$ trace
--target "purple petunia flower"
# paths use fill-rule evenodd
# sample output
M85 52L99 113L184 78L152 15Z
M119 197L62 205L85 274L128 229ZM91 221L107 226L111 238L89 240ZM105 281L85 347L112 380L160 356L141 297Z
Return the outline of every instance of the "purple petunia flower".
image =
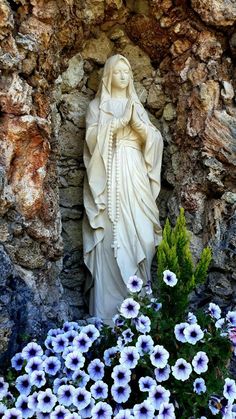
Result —
M120 314L115 314L112 319L113 323L114 323L115 327L122 327L124 324L124 320L121 316Z
M163 273L163 280L168 286L173 287L177 284L178 280L175 274L176 273L174 273L169 270L165 270Z
M147 401L149 400L145 400L145 401L139 404L136 404L133 408L134 418L137 419L153 419L155 410L153 406Z
M80 411L81 418L91 418L91 411L95 404L95 401L92 397L90 401L90 403L86 406L87 407L81 410Z
M65 365L66 367L71 370L74 371L78 369L83 367L85 362L85 358L84 357L81 353L76 350L75 350L71 352L66 356Z
M22 368L24 361L24 357L23 359L22 353L18 353L16 354L12 357L11 362L12 368L13 368L18 371L20 371Z
M231 402L233 402L236 398L236 385L235 380L228 378L226 378L225 381L223 393L224 397Z
M175 325L174 332L176 339L181 342L184 343L186 342L186 339L184 333L185 328L189 326L189 323L185 322L181 322L183 323L177 324Z
M3 419L22 419L23 415L22 417L22 413L19 409L13 408L9 409L7 409L4 414L2 418Z
M195 315L191 312L190 311L187 315L187 320L189 324L195 324L197 323L197 319Z
M187 342L193 345L195 345L199 340L203 339L204 335L204 334L199 325L194 323L195 324L191 324L184 329L184 335L186 339Z
M62 353L69 343L67 337L66 338L65 334L60 334L53 338L52 343L53 351L56 353Z
M173 375L177 380L186 381L189 377L192 371L192 369L191 364L182 358L179 358L176 362L174 366L172 368L172 373Z
M29 374L30 374L35 371L43 370L43 362L41 357L38 356L30 358L25 367L25 371Z
M75 370L72 376L72 380L75 381L76 381L76 386L83 387L85 387L87 383L88 383L90 379L89 375L84 372L86 371L80 370Z
M198 395L202 393L205 393L206 391L206 387L205 382L203 378L198 378L194 380L193 386L194 392L198 394Z
M71 321L66 321L63 325L63 330L65 333L69 331L73 331L71 330L77 331L80 327L78 323L73 321L69 322Z
M60 406L56 406L55 410L53 410L50 414L50 419L65 419L68 414L70 414L70 411L63 406L59 405Z
M28 406L31 410L36 411L38 410L38 392L35 391L34 393L28 396Z
M156 384L155 380L149 376L144 376L146 377L141 377L139 380L139 385L140 391L144 392L148 391L149 392Z
M134 335L134 333L132 332L130 328L126 329L126 330L122 332L122 335L124 339L125 343L129 343L132 342L132 338Z
M38 395L38 407L39 411L41 411L45 413L50 412L54 407L56 403L57 399L57 397L53 394L51 389L49 388L48 388L44 391L40 391Z
M163 386L159 385L157 386L156 386L150 390L148 399L147 399L154 408L158 410L160 407L162 403L169 402L170 395L170 391L165 389Z
M43 371L35 371L31 373L30 379L32 387L34 385L39 388L46 384L45 372Z
M104 357L103 357L105 365L107 366L111 366L112 362L117 355L117 354L119 351L120 350L116 347L111 347L104 351Z
M100 380L99 380L91 386L90 390L91 394L94 398L95 399L104 399L108 397L108 385L102 381Z
M63 384L63 385L59 387L57 392L58 402L63 405L65 406L69 406L72 404L74 395L75 387L69 384Z
M81 416L77 413L76 412L70 413L70 412L65 415L65 419L81 419Z
M111 376L116 384L122 385L127 383L130 381L131 375L131 371L124 365L116 365L113 369Z
M135 368L137 364L140 357L140 356L136 347L134 346L130 346L123 348L120 355L120 363L129 369L131 369Z
M46 373L50 375L56 375L56 373L60 370L61 366L61 363L57 357L51 356L47 358L46 358L43 363L43 367Z
M86 333L80 332L78 336L75 337L73 341L73 345L78 351L82 353L87 352L92 345L93 341L94 340L90 339Z
M157 419L175 419L176 415L175 417L174 405L171 403L163 403L160 407L159 413L157 417Z
M136 345L136 347L140 355L143 355L147 353L151 353L153 350L154 346L154 342L151 336L149 335L140 335L138 338Z
M134 417L131 413L129 409L122 409L115 415L114 419L134 419Z
M226 320L229 322L230 326L236 326L236 311L228 311L227 315L226 316Z
M90 392L83 388L77 388L74 390L73 397L73 404L77 407L79 411L85 408L89 405L91 398L91 396Z
M33 416L34 414L34 410L30 409L28 406L28 397L25 395L20 395L16 401L15 406L19 411L21 411L23 418L29 418Z
M135 324L137 331L138 331L144 334L147 333L149 333L151 329L151 322L149 317L147 316L141 315L136 319Z
M24 375L17 377L15 384L15 386L21 395L22 394L27 395L29 394L31 390L31 386L30 377L28 374L24 374Z
M201 351L199 351L194 357L192 361L192 364L196 373L199 374L206 372L208 368L208 365L209 359L205 352Z
M86 334L90 340L92 342L96 341L100 335L100 333L98 329L93 324L89 324L89 325L83 327L82 332Z
M168 361L169 356L169 352L161 345L156 345L153 349L153 351L150 356L150 358L152 365L158 368L164 368L166 365Z
M135 275L130 277L127 283L127 287L130 292L135 293L141 291L143 283L142 279L138 277Z
M214 303L210 303L208 309L210 316L218 320L219 318L220 320L221 314L221 310L219 306Z
M30 342L23 348L22 353L22 357L28 361L31 358L36 357L40 357L43 355L43 351L41 347L41 346L34 342Z
M103 402L99 402L92 408L91 413L91 419L111 419L112 415L112 410L111 406L107 403Z
M95 381L100 380L103 378L104 374L104 364L99 360L101 359L93 359L88 366L88 372L91 379Z
M163 368L156 368L154 371L157 382L162 382L168 380L170 375L171 370L169 365L168 364Z
M139 312L140 306L140 304L131 298L126 298L121 305L120 310L121 315L125 317L126 319L135 318L137 317Z
M114 401L115 401L120 404L121 403L125 403L129 398L131 391L131 389L129 385L127 384L122 384L124 385L118 384L113 384L111 388L111 393L113 397Z

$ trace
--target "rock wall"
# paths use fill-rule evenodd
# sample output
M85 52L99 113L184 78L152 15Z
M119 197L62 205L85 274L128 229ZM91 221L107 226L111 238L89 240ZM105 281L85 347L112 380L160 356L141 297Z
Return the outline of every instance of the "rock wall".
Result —
M85 112L97 89L103 65L109 55L120 53L128 58L133 68L136 89L153 122L162 132L165 142L162 179L162 190L158 201L162 223L168 214L173 223L182 205L185 209L188 226L191 232L193 252L197 256L205 244L213 248L213 258L207 286L200 291L204 303L214 294L214 300L228 306L235 305L236 227L236 121L234 89L236 81L233 63L236 53L236 7L234 1L218 0L87 0L0 0L0 67L1 73L0 96L0 295L0 351L3 361L7 348L9 355L26 339L33 335L42 337L47 328L67 318L79 319L86 313L83 297L83 287L86 271L83 265L81 228L83 211L83 199L82 190L84 171L82 155L85 130Z

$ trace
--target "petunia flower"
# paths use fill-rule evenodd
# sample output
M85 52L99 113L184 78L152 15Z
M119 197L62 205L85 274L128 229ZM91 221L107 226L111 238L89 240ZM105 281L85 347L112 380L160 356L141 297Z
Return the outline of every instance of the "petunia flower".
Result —
M194 357L192 361L192 364L196 373L199 374L206 372L208 368L208 365L209 359L205 352L201 351L199 351Z
M187 342L193 345L195 345L199 340L203 339L204 335L204 334L199 325L194 323L195 324L191 324L184 329L184 335L186 339Z
M233 402L236 398L236 385L235 380L228 378L226 378L225 381L223 392L224 397L231 402Z
M174 366L172 368L172 373L173 375L177 380L186 381L189 377L192 371L192 369L191 364L182 358L179 358L176 362Z
M163 273L163 280L168 286L173 287L177 284L178 280L175 274L176 273L174 273L169 270L165 270Z
M198 395L202 393L205 393L206 391L206 387L205 382L203 378L197 378L193 383L193 388L194 392L198 394Z
M128 298L124 300L120 307L120 311L121 315L127 319L134 318L136 318L138 315L140 307L140 304L131 298Z
M142 279L134 275L129 278L127 283L127 287L130 292L135 293L141 291L143 283Z
M92 360L88 366L88 372L91 379L95 381L100 380L103 378L104 374L104 365L98 358L93 360Z
M139 404L136 404L133 408L134 418L137 419L153 419L155 410L153 406L148 402L150 401L146 400L145 401Z
M91 419L111 419L112 415L112 410L111 406L107 403L103 402L99 402L92 408L91 413Z
M160 407L162 403L169 402L170 395L170 391L165 389L163 386L159 385L156 386L150 390L148 400L153 407L158 410Z
M168 361L169 356L169 352L161 345L156 345L153 349L153 351L150 356L150 358L152 365L158 368L164 368L166 365Z

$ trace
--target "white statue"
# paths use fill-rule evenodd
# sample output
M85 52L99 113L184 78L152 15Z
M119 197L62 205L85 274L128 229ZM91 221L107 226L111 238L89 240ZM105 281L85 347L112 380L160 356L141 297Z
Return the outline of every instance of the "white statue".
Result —
M155 202L160 190L160 176L163 144L161 134L152 124L134 89L132 71L128 60L120 55L114 55L106 61L100 86L95 99L90 103L86 120L87 127L84 160L87 173L84 189L84 203L86 213L83 228L84 250L84 261L91 273L93 281L90 296L90 314L101 317L105 323L110 324L112 319L123 299L127 297L126 282L130 276L136 275L142 278L145 284L150 280L150 269L155 250L161 239L161 229L159 221L159 213Z

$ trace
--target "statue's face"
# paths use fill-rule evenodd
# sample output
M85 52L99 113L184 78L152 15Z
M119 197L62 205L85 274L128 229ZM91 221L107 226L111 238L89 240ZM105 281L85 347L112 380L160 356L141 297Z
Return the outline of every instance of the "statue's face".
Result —
M122 60L120 60L116 65L113 70L112 75L112 83L111 81L112 87L113 87L121 89L126 89L129 83L130 79L130 71L128 65Z

